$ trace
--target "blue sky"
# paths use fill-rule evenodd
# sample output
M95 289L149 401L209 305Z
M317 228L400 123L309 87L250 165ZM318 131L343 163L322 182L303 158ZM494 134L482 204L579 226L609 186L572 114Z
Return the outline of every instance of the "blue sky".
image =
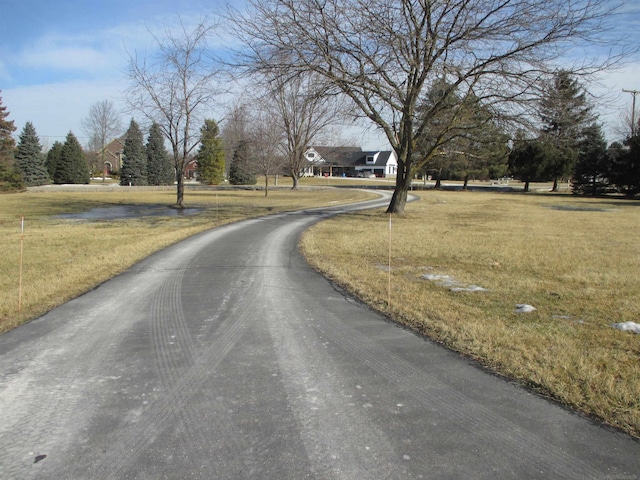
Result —
M224 5L224 1L198 0L0 0L0 12L2 24L0 31L0 87L3 105L7 108L19 132L28 120L33 123L43 144L50 146L55 140L62 140L71 129L84 145L86 139L80 123L94 103L108 99L119 107L124 107L121 94L127 85L125 72L128 61L127 51L144 51L146 45L152 45L149 30L157 32L177 21L179 15L185 24L198 21L218 7ZM125 127L130 117L125 113L122 120Z
M176 21L179 13L184 23L195 22L226 4L225 0L0 0L0 96L19 132L28 120L33 123L43 144L49 147L55 140L62 140L71 129L84 145L87 140L80 124L94 103L108 99L123 108L122 93L127 85L125 70L128 62L126 50L144 51L145 45L151 45L149 30L158 31ZM602 76L603 90L594 93L607 93L608 97L598 108L610 141L620 137L616 133L622 109L630 109L631 95L622 93L622 88L640 90L640 54L636 54L625 67ZM617 33L624 32L630 42L640 43L640 0L626 0L620 15L615 21ZM368 149L386 148L369 135L363 146ZM123 125L127 125L130 115L122 114ZM243 1L238 0L230 4L237 6Z

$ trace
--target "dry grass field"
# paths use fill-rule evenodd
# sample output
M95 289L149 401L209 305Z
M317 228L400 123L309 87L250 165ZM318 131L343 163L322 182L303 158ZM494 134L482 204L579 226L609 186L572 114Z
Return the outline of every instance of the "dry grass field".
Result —
M303 236L302 249L309 260L319 270L385 314L474 359L499 374L518 381L565 404L636 436L640 436L640 335L612 328L613 323L640 321L640 202L614 199L589 199L566 195L428 191L420 193L421 200L407 205L405 214L391 219L381 211L362 212L329 220L312 228ZM516 313L516 304L533 305L537 309L529 313ZM464 291L470 285L482 287L487 291ZM392 288L389 297L389 270Z
M0 206L0 247L3 253L0 257L0 332L4 332L77 296L119 273L153 252L203 230L246 218L305 208L351 202L373 197L361 191L338 189L303 189L295 192L288 189L271 190L266 199L261 191L206 190L186 191L185 206L198 209L194 215L177 215L175 210L166 208L173 215L145 216L107 220L87 220L62 218L58 215L89 211L93 209L123 206L172 206L175 202L175 189L127 189L96 186L91 188L49 188L34 192L2 195ZM20 296L20 255L22 243L22 287ZM21 223L22 215L25 227L22 242Z

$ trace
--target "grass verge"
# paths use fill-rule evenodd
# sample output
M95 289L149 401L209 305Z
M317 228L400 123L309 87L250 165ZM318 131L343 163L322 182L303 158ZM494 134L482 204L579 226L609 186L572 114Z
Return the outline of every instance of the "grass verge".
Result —
M421 201L408 204L404 216L393 216L389 233L389 217L381 211L361 212L323 222L305 233L300 246L313 266L380 311L463 354L472 357L494 371L639 438L640 434L640 335L611 328L612 323L640 320L640 203L611 199L588 199L564 195L512 194L427 191L420 193ZM478 285L487 291L453 291L441 282L426 280L424 275L446 275L461 286ZM388 305L389 235L391 239L391 301ZM516 304L531 304L537 309L530 313L516 313Z
M332 189L272 190L267 198L262 191L241 191L205 189L186 193L185 200L187 207L200 209L195 215L152 216L114 220L99 220L91 221L63 219L59 215L86 211L95 208L126 205L171 205L176 202L174 189L118 189L108 192L98 187L80 192L54 188L43 191L3 195L0 207L0 244L3 254L0 259L0 333L9 330L87 291L128 268L151 253L201 231L242 219L304 208L327 206L361 200L374 196L357 190ZM22 242L22 291L20 296L20 256ZM25 231L21 233L21 216L25 218Z

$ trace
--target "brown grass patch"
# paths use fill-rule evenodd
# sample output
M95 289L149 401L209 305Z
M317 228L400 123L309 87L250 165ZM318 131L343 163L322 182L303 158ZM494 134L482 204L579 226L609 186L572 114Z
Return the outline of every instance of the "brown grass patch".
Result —
M635 436L640 436L640 335L613 329L610 324L627 321L640 322L640 203L610 199L589 199L570 196L451 192L421 192L422 201L408 204L404 215L392 218L392 304L387 306L389 217L380 211L359 213L323 222L304 235L302 249L314 266L383 312L497 371L579 410L596 417ZM488 292L455 292L422 278L427 273L450 275L463 284L477 284ZM531 304L538 310L528 314L515 314L515 304Z
M200 208L199 214L185 216L166 216L90 221L61 219L57 215L119 205L172 205L176 202L174 189L117 189L110 191L95 187L82 192L54 188L49 191L3 195L0 207L0 245L3 253L0 258L0 332L6 331L55 307L83 293L126 269L151 253L201 231L246 218L303 208L326 206L372 198L367 194L356 190L322 189L293 191L289 190L272 190L266 199L262 191L240 191L207 189L187 192L185 196L187 207ZM25 219L21 308L18 312L21 232L20 228L22 215Z

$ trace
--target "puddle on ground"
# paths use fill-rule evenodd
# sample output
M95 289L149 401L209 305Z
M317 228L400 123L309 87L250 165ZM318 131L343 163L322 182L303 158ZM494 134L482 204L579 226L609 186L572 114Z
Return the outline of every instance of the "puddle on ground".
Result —
M57 218L80 220L111 220L158 216L186 216L196 214L202 210L195 208L178 209L165 206L133 205L116 205L118 206L101 207L82 212L57 215Z
M612 212L616 210L606 208L598 207L579 206L563 205L551 205L549 208L556 210L567 211L595 212Z

